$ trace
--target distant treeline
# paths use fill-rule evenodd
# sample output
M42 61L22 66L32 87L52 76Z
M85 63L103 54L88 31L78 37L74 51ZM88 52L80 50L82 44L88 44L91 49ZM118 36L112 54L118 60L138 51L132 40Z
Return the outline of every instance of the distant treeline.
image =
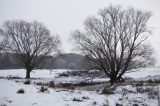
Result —
M91 66L90 61L84 56L78 54L70 53L68 54L60 54L56 56L46 56L43 62L39 65L34 68L37 69L79 69L77 70L87 69L89 68L90 70ZM16 69L23 68L22 64L17 61L16 58L17 55L16 54L8 53L2 53L4 54L0 54L0 69Z

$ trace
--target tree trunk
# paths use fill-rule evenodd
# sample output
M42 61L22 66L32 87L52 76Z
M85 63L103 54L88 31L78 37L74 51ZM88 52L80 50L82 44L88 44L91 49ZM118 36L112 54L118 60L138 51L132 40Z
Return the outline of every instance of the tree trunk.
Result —
M113 85L118 82L124 82L125 80L121 77L122 78L118 78L112 77L114 78L110 78L110 82L112 86Z
M26 78L30 78L30 72L33 70L29 69L26 69Z
M114 78L110 78L110 82L112 86L113 85L115 84L115 79Z

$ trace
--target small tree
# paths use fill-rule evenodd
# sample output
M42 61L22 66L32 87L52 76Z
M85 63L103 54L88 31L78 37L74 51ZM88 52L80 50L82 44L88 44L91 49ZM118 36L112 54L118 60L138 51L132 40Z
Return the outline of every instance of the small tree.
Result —
M60 43L59 39L56 38L58 37L52 36L51 38L51 35L48 29L42 24L35 21L36 22L29 22L18 20L14 21L7 21L5 22L2 30L3 30L5 36L9 37L8 38L9 43L7 47L9 51L10 51L17 54L16 58L23 66L26 70L26 78L30 78L30 72L37 66L41 63L42 63L45 57L46 56L57 51L57 48Z
M150 31L146 24L150 17L151 17L151 13L149 12L145 12L140 10L136 10L132 8L127 9L123 9L119 6L113 7L114 6L109 6L109 7L99 11L99 17L90 17L85 20L85 27L84 32L76 31L72 33L72 37L75 42L77 45L76 47L85 55L90 59L97 68L105 72L106 74L110 79L111 84L113 84L117 81L121 79L125 72L129 69L144 65L143 63L147 58L144 57L150 56L152 52L149 51L152 49L146 49L147 46L144 43L150 34Z

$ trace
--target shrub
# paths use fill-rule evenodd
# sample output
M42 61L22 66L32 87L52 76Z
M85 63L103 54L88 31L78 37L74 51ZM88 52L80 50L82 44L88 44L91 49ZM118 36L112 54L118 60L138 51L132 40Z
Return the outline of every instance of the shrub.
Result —
M35 84L40 86L44 84L41 82L38 82Z
M158 90L157 92L154 88L150 88L148 91L148 98L151 99L156 99L158 95Z
M124 106L122 104L116 103L116 106Z
M110 106L107 104L103 104L103 106Z
M105 87L102 91L102 94L106 94L111 95L109 94L114 94L113 89L114 88L109 88Z
M140 106L137 104L133 104L133 106Z
M25 93L24 88L23 90L22 88L18 90L17 93L24 94Z
M21 79L23 78L19 77L19 75L14 76L10 75L9 74L6 78L9 80L16 79Z
M66 88L70 89L74 89L74 87L75 89L74 84L68 83L60 83L55 86L57 87Z
M42 92L48 91L48 88L43 86L42 85L39 91Z
M153 83L152 79L148 79L150 80L147 82L152 83Z
M88 100L90 98L86 96L83 96L82 99L84 99Z
M97 105L97 102L95 101L91 104L93 105Z
M15 80L15 82L20 82L17 80Z
M55 86L55 85L54 81L50 81L48 85L49 87L54 88Z
M73 100L73 101L82 102L84 100L79 99L74 97Z
M0 106L8 106L5 104L0 104Z
M136 86L144 86L144 85L143 81L139 81L141 82L137 82Z
M61 83L61 86L65 88L68 88L73 85L70 83Z
M158 83L160 83L160 80L158 79L157 79L153 82Z
M124 99L120 98L118 99L121 101Z
M27 80L23 83L27 85L31 84L31 81L30 80Z

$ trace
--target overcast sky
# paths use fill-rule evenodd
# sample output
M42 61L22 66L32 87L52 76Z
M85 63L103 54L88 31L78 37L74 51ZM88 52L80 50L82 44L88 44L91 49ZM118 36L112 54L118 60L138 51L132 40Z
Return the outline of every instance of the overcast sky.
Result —
M155 49L155 54L156 58L158 61L158 65L160 65L160 0L0 0L0 24L1 26L3 22L7 20L20 19L28 21L38 20L36 21L44 23L53 34L58 34L60 37L62 41L62 47L64 50L64 52L72 52L73 45L68 39L70 35L71 32L77 29L83 29L83 23L85 18L91 15L96 15L99 9L102 9L106 7L111 4L114 5L120 5L123 7L132 7L144 10L150 11L154 14L153 15L149 22L149 27L150 25L153 29L153 34L151 42L153 46Z

